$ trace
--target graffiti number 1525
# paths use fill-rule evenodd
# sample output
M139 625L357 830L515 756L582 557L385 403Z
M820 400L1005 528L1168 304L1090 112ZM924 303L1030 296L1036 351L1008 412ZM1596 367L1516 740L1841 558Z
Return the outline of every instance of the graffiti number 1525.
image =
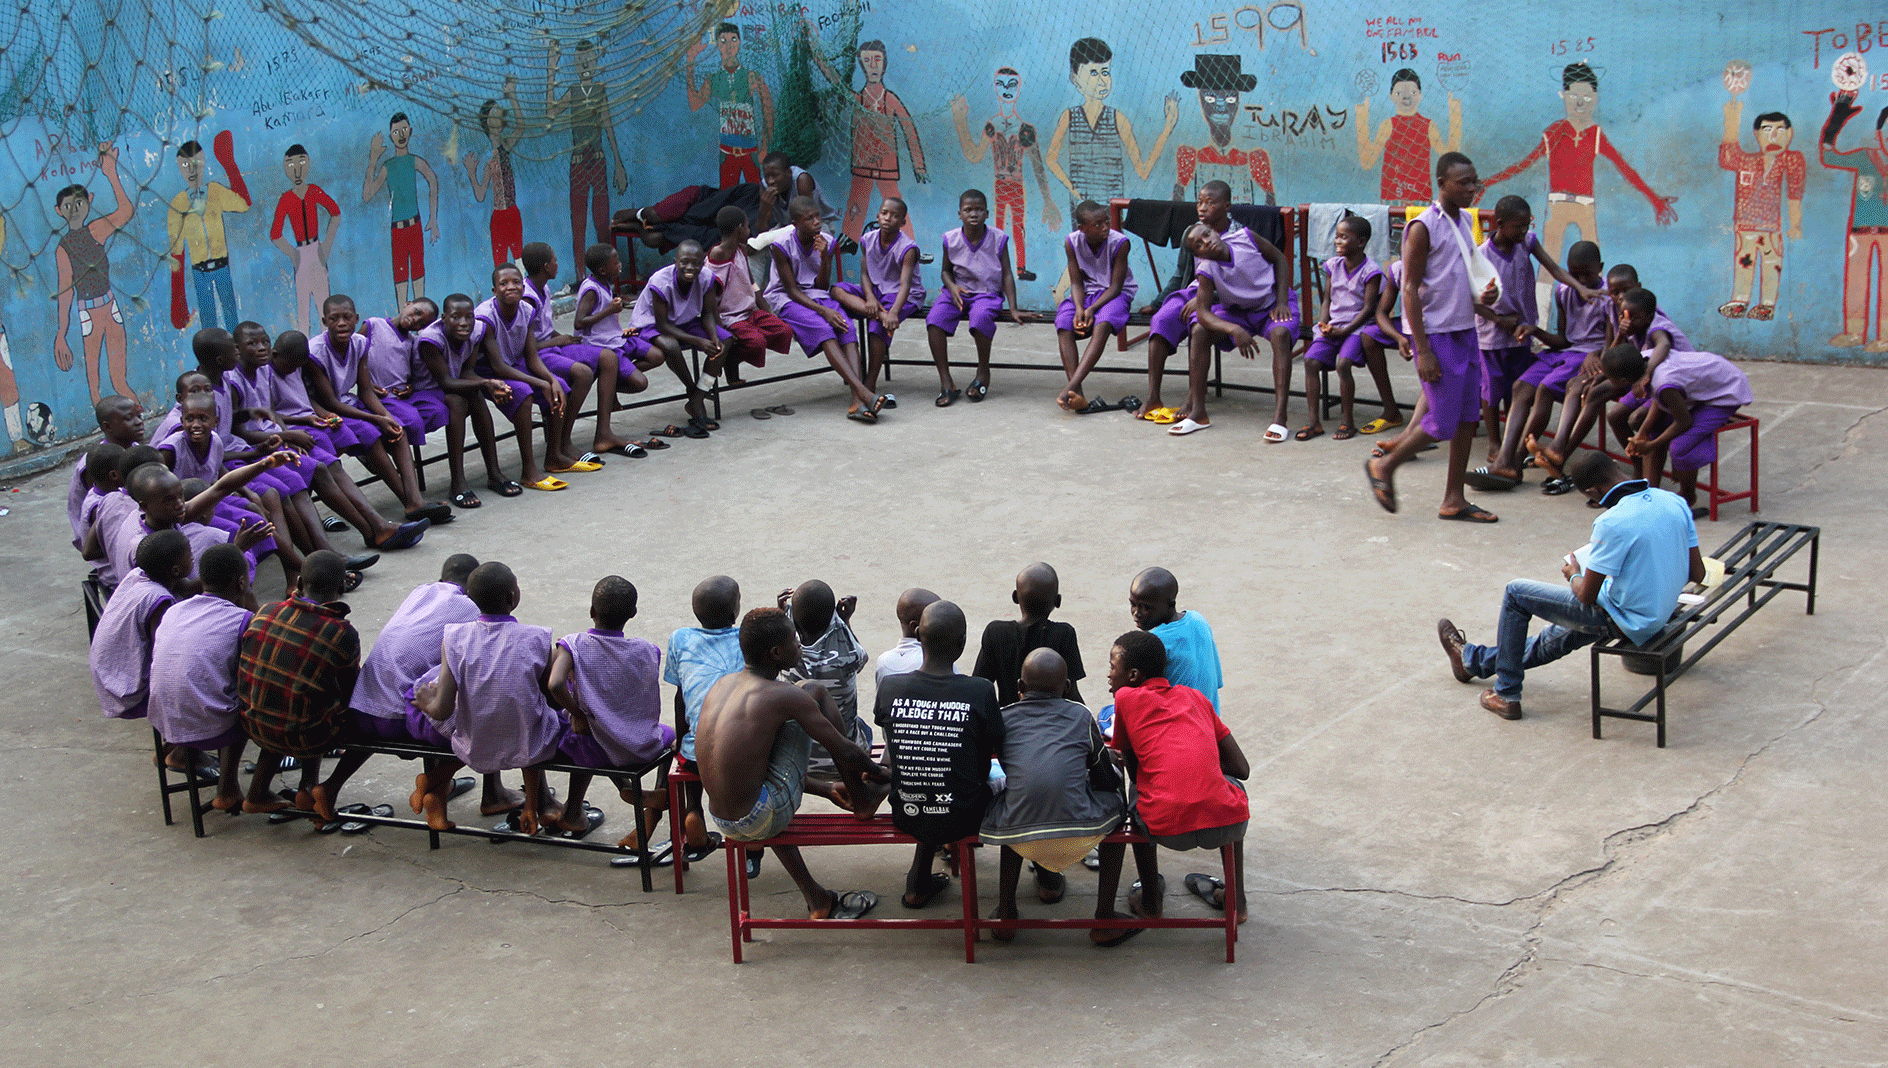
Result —
M1561 39L1550 44L1550 54L1556 56L1566 55L1570 52L1575 53L1586 53L1593 52L1596 47L1596 39L1590 36L1585 38L1575 39Z

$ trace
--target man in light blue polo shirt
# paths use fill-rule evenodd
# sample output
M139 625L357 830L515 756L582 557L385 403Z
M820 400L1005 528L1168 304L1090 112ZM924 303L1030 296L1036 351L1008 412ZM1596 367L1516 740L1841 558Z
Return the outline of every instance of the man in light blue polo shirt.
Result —
M1655 638L1671 616L1683 587L1704 577L1695 524L1688 505L1675 493L1656 489L1599 451L1582 455L1567 469L1577 488L1607 509L1593 524L1591 547L1581 567L1571 561L1562 567L1568 586L1519 579L1509 582L1504 593L1495 646L1473 645L1446 617L1438 622L1438 635L1455 677L1462 682L1494 676L1497 686L1481 694L1480 707L1505 719L1520 720L1523 672L1551 662L1592 643L1622 635L1637 645ZM1537 616L1548 624L1530 640L1530 621Z

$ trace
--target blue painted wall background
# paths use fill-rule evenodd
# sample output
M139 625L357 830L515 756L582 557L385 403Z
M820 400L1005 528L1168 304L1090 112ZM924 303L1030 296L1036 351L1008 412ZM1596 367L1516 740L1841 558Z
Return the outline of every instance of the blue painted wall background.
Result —
M20 452L89 431L91 398L78 323L63 324L74 366L57 366L57 191L73 182L88 187L95 220L118 207L97 163L99 142L115 146L134 215L108 244L112 283L127 334L125 376L150 405L164 404L201 318L188 285L189 324L172 326L166 204L185 186L174 153L187 140L202 142L211 182L230 182L208 151L218 131L228 130L254 206L225 218L238 314L277 329L298 326L290 262L268 239L289 143L307 146L310 176L342 209L329 269L333 291L353 294L367 315L390 312L394 301L386 193L362 203L370 140L397 110L411 116L412 148L438 176L438 239L425 244L425 293L484 290L490 268L490 204L475 201L463 156L491 152L476 111L517 78L515 173L525 240L548 240L571 271L570 130L545 119L547 41L559 39L558 91L576 80L575 40L596 37L628 189L609 179L611 209L650 202L684 184L718 180L715 107L690 111L682 73L686 45L700 40L697 79L717 62L711 28L724 17L743 27L742 61L766 80L783 127L817 124L824 146L812 168L833 205L843 208L848 186L851 120L819 69L792 61L802 10L837 71L860 87L849 45L876 38L886 45L885 83L908 107L926 160L924 183L901 148L902 189L925 247L955 221L956 195L970 185L994 192L992 161L967 162L952 117L957 95L973 131L999 108L991 76L1004 65L1021 75L1018 111L1047 150L1059 116L1082 99L1069 78L1069 47L1079 37L1098 36L1112 47L1110 104L1128 116L1143 155L1156 141L1171 93L1178 121L1144 180L1127 168L1127 195L1168 197L1178 148L1209 142L1198 91L1181 84L1199 54L1235 55L1254 86L1241 94L1231 144L1268 153L1280 203L1378 200L1380 169L1359 166L1357 108L1368 99L1373 128L1391 113L1390 77L1405 66L1423 77L1422 112L1447 129L1450 96L1460 102L1462 147L1488 176L1527 154L1565 110L1559 95L1565 64L1586 61L1600 80L1597 116L1608 140L1677 211L1669 227L1608 162L1595 168L1597 235L1608 263L1631 262L1700 345L1737 356L1825 362L1888 363L1878 320L1879 283L1866 290L1865 345L1832 346L1845 327L1844 282L1855 174L1823 166L1817 147L1844 54L1861 60L1841 72L1860 109L1837 141L1863 173L1861 198L1883 198L1888 159L1875 119L1888 101L1888 23L1878 6L1855 3L1509 3L1499 13L1435 3L1114 4L908 3L642 7L545 0L476 8L423 3L417 20L399 9L305 1L221 9L180 0L135 6L87 0L67 12L45 5L0 15L0 213L5 221L3 309L13 380L0 373L0 406L17 404L23 430L7 444ZM1717 162L1733 62L1749 66L1739 139L1752 149L1751 121L1762 111L1787 113L1806 166L1800 238L1788 239L1774 321L1725 318L1717 308L1731 297L1735 175ZM1020 287L1025 306L1049 307L1069 198L1053 176L1056 226L1045 225L1038 179L1025 161L1027 252L1039 279ZM1494 190L1527 196L1545 228L1548 184L1545 162ZM822 92L819 111L792 111L807 85ZM1135 251L1143 294L1157 285Z

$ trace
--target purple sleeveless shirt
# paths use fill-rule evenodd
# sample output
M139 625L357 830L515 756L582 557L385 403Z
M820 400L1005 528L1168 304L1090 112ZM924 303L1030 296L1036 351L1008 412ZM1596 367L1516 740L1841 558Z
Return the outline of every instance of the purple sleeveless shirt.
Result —
M623 345L624 333L619 314L604 316L586 328L576 331L576 336L585 343L606 348L619 348ZM583 296L587 293L593 296L592 310L606 306L614 299L614 294L608 286L593 277L586 276L580 285L577 297L578 308L584 306Z
M1692 406L1740 407L1754 402L1746 374L1724 357L1711 353L1676 349L1668 353L1652 373L1651 388L1654 396L1663 389L1676 388L1684 392Z
M322 367L328 375L337 398L343 399L354 398L357 392L360 369L367 356L368 342L359 332L351 335L343 351L336 353L332 347L329 335L325 331L309 339L309 350L311 361Z
M253 614L247 609L211 594L199 594L174 603L166 612L153 640L148 707L151 724L167 742L186 742L213 739L234 727L237 720L236 670L241 638Z
M1001 255L1009 243L1009 235L1000 228L986 226L982 240L973 247L968 241L961 226L943 234L944 253L955 274L956 282L970 293L1000 295L1003 291L1003 275Z
M1417 294L1404 293L1404 301L1421 300L1426 332L1441 333L1472 329L1478 319L1473 309L1477 294L1472 293L1468 270L1461 251L1463 246L1474 247L1467 215L1460 213L1452 220L1437 201L1421 214L1416 221L1423 222L1429 234L1429 252L1424 279ZM1459 244L1450 234L1451 226L1462 236Z
M881 233L861 240L865 277L881 304L888 304L896 299L906 254L917 247L916 242L901 230L896 232L890 249L882 248ZM920 280L919 269L915 268L907 301L924 303L926 292Z
M471 770L483 774L524 767L547 758L562 735L563 719L549 705L538 683L550 659L552 640L549 628L518 623L513 617L480 615L475 621L446 626L442 642L443 664L451 670L459 689L453 714L437 727L448 737L455 753Z
M628 329L633 333L653 329L657 326L654 308L655 295L660 294L667 305L670 322L680 325L693 322L701 317L704 286L713 284L705 268L685 295L677 292L676 266L671 264L654 272L639 295L632 311Z
M1250 309L1269 312L1275 303L1276 279L1271 262L1258 249L1254 235L1244 226L1234 225L1223 236L1231 257L1229 261L1198 260L1197 275L1212 281L1215 286L1218 303L1230 308Z
M525 280L525 299L532 307L532 327L534 335L541 343L556 333L551 307L552 301L545 287L536 284L528 276Z
M1664 330L1671 336L1671 351L1695 351L1696 347L1690 340L1660 308L1655 308L1654 316L1646 331L1648 347L1652 332ZM1611 300L1605 301L1607 319L1615 332L1619 331L1621 320L1617 305ZM1631 340L1622 336L1619 341Z
M356 336L363 336L367 339L366 360L370 381L383 390L409 384L415 361L416 336L403 333L387 318L375 317L364 320Z
M1112 276L1112 265L1117 252L1130 244L1129 239L1118 231L1110 230L1100 252L1094 251L1080 230L1068 234L1065 245L1073 251L1077 265L1084 277L1085 302L1091 301L1109 286ZM1131 300L1138 289L1130 269L1124 282L1120 297Z
M475 319L484 324L488 333L496 337L500 356L508 366L520 371L526 371L525 347L532 334L534 308L522 300L507 321L494 296L475 307Z
M154 628L150 625L152 615L175 600L173 593L135 567L128 571L108 602L91 641L89 659L102 712L109 718L123 718L143 704L147 698Z
M449 377L462 378L468 365L474 362L482 350L482 342L488 328L483 320L475 319L472 333L463 344L453 345L445 335L443 322L436 322L423 330L417 336L417 344L430 344L441 353L447 366ZM416 376L414 383L415 388L437 388L439 384L434 381L428 371L422 378Z
M1347 324L1363 310L1367 285L1371 280L1383 277L1383 270L1366 256L1362 264L1353 272L1343 256L1336 256L1326 262L1325 267L1330 277L1329 304L1329 320L1335 325Z
M476 621L480 611L458 586L445 582L426 583L412 591L386 623L363 661L350 704L353 709L376 718L395 720L404 718L405 694L423 674L439 665L444 632L447 625Z
M189 441L186 431L180 428L157 443L158 449L173 453L172 471L179 480L198 478L213 483L223 475L224 444L217 435L211 434L205 454L200 456Z
M830 298L829 290L815 287L822 257L812 246L801 241L797 230L790 230L778 238L771 247L780 250L785 256L796 281L806 296L817 301ZM764 294L773 308L783 307L789 299L777 269L771 273ZM894 291L897 278L894 274Z
M568 650L574 662L570 681L580 709L589 717L592 737L617 765L634 765L652 758L664 743L658 727L663 717L659 683L660 649L646 640L624 636L623 632L592 629L562 638L558 644Z
M1530 230L1508 253L1501 252L1491 237L1480 245L1481 250L1495 268L1502 290L1494 309L1497 313L1517 315L1525 325L1539 322L1533 250L1540 246L1537 236ZM1487 350L1523 347L1528 343L1515 340L1511 332L1499 329L1493 323L1477 316L1476 325L1480 347Z
M1591 301L1582 301L1576 291L1562 283L1556 283L1553 295L1557 307L1564 318L1565 335L1572 351L1595 351L1604 344L1608 327L1608 311L1612 302L1604 295Z

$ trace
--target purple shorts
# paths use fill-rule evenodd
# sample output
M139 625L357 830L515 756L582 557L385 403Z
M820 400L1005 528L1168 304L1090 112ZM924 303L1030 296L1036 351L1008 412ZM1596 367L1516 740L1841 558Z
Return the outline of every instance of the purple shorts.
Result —
M217 503L206 525L224 531L233 543L243 522L257 523L266 522L266 518L252 509L246 502L231 498L227 498ZM251 572L253 577L254 563L277 550L276 539L271 535L245 551L251 562Z
M1698 406L1691 410L1692 426L1670 441L1668 457L1673 472L1692 472L1708 466L1718 459L1716 431L1734 419L1739 410L1739 406ZM1659 420L1662 424L1667 418L1660 412Z
M1122 292L1095 311L1094 320L1096 324L1107 323L1118 334L1125 330L1130 311L1128 296ZM1058 308L1055 324L1057 330L1073 331L1076 309L1072 299L1065 298Z
M527 387L524 383L514 380L504 380L510 391L509 396L503 401L493 401L494 405L509 419L515 420L528 402L535 399L541 411L549 414L550 392L548 387ZM553 368L552 376L567 393L569 388L568 383Z
M1565 394L1568 385L1579 373L1580 367L1590 352L1569 350L1540 352L1533 365L1521 374L1519 381L1528 383L1557 397Z
M903 307L898 310L898 320L901 322L924 314L925 307L919 295L922 291L916 284L914 279L913 289ZM834 290L842 290L861 300L865 299L865 292L859 285L852 283L841 283L833 287ZM882 325L876 318L868 319L867 331L869 335L883 338L887 337ZM889 304L888 300L881 299L881 304Z
M171 742L170 744L185 748L208 752L222 749L247 740L247 735L239 721L227 730L210 738L196 740Z
M312 426L297 426L290 428L307 433L313 445L307 454L309 460L317 467L325 467L338 461L339 451L335 446L332 433L325 428ZM310 469L309 476L312 485L314 471Z
M1380 345L1393 348L1395 344L1373 323L1367 323L1362 327L1346 336L1340 341L1335 341L1323 336L1317 336L1310 342L1304 355L1306 361L1315 362L1328 369L1335 368L1339 362L1356 365L1365 363L1364 337L1368 337Z
M1215 305L1212 310L1214 315L1225 321L1242 327L1258 339L1268 339L1280 328L1286 329L1293 340L1297 337L1300 325L1295 291L1288 291L1285 296L1285 306L1289 312L1289 318L1275 321L1271 316L1271 309L1232 308L1222 304ZM1214 339L1216 346L1223 351L1228 351L1235 347L1230 337ZM1197 315L1191 321L1197 323Z
M371 422L342 415L340 425L330 431L340 447L340 451L353 455L358 455L369 450L383 438L380 428Z
M304 455L294 463L265 471L255 476L248 484L252 491L274 490L280 497L286 497L309 488L312 478L312 461ZM230 460L225 462L225 472L235 470L246 465L247 461Z
M1530 348L1523 346L1511 346L1493 350L1482 349L1483 371L1483 402L1491 406L1498 406L1510 400L1513 387L1537 361Z
M932 305L926 316L927 326L939 328L947 336L954 336L960 323L967 319L972 333L994 338L996 317L1005 305L1003 295L975 293L967 295L967 308L959 309L947 293L942 293Z
M631 376L636 369L634 358L649 350L649 344L638 335L626 335L621 350L583 343L554 347L541 347L538 351L548 367L561 373L565 367L581 364L601 375L605 359L614 358L617 362L618 382ZM551 362L554 355L561 359L558 363Z
M404 714L405 728L412 741L450 750L450 740L439 731L435 722L415 705L411 689L405 691L406 703Z
M398 743L415 741L404 719L388 719L375 716L356 710L350 710L352 722L352 735L354 739L365 742L391 742Z
M404 398L389 395L380 399L388 414L402 425L407 443L415 445L425 444L427 432L443 428L448 414L443 392L436 389L417 390Z
M1428 403L1428 409L1421 423L1422 430L1431 437L1440 440L1451 440L1461 425L1472 425L1478 422L1481 400L1482 359L1476 331L1472 326L1462 330L1429 333L1430 346L1441 366L1442 377L1440 382L1421 381L1421 390Z
M621 766L609 756L601 745L593 736L577 734L570 727L567 722L557 749L565 762L585 767L604 769L613 769ZM662 748L673 745L675 739L673 729L668 723L658 723L657 728L662 739Z
M1188 332L1188 317L1183 311L1185 304L1197 294L1197 284L1188 286L1169 295L1162 303L1150 322L1151 333L1166 340L1171 347L1177 348Z
M776 312L777 317L787 324L805 354L809 357L820 354L825 342L836 341L843 345L851 338L841 339L837 330L825 317L797 301L785 300ZM814 301L821 306L844 314L844 308L828 296Z

